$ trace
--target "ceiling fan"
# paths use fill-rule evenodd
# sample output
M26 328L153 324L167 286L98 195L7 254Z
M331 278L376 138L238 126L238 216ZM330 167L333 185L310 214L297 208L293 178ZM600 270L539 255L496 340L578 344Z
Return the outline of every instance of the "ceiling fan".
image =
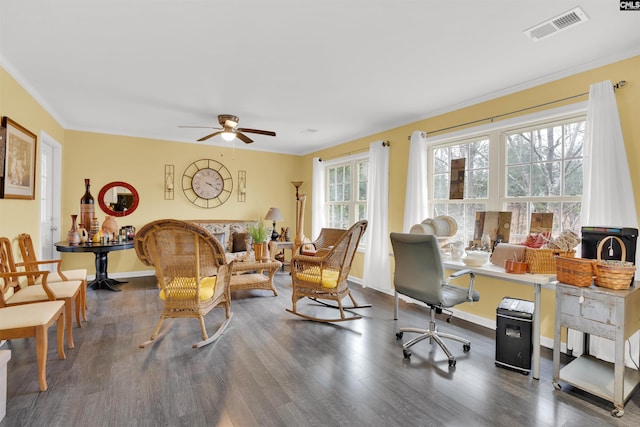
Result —
M252 133L270 136L276 136L276 132L270 131L246 128L237 128L239 120L237 116L226 114L218 115L218 121L221 127L197 126L179 126L186 128L208 128L217 129L216 131L197 140L199 143L219 134L226 141L232 141L235 137L248 144L254 141L243 133Z

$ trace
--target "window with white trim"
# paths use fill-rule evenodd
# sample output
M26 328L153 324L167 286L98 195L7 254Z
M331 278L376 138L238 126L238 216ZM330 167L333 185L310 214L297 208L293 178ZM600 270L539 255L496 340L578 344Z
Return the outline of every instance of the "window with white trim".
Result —
M326 191L327 227L334 228L347 229L356 222L367 217L367 195L368 173L368 155L352 158L337 159L327 163L325 172L326 182Z
M469 132L463 137L447 139L429 144L428 152L431 184L429 202L433 215L451 215L458 223L457 238L467 242L474 239L475 211L512 211L510 242L519 243L529 232L531 212L554 212L552 236L563 230L580 231L580 211L582 195L582 151L585 127L585 115L581 113L558 118L517 123L519 125L486 131L486 126L475 134ZM451 159L465 158L464 200L449 200L449 192Z

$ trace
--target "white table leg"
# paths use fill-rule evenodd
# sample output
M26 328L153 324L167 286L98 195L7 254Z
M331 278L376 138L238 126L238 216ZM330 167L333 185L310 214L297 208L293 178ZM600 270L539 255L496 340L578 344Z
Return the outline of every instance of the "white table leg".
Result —
M532 337L533 345L533 378L539 381L540 373L540 330L541 326L540 323L541 301L541 284L535 282L534 287L534 302L533 325Z

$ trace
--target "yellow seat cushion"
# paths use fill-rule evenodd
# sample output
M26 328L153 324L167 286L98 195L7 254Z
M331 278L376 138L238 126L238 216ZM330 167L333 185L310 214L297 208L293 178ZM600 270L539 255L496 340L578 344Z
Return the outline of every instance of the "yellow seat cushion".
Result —
M184 287L194 286L195 282L194 278L174 278L168 286L173 298L193 298L195 294L195 289L185 289ZM217 276L213 277L205 277L200 280L200 301L204 301L213 297L215 288ZM159 295L162 300L166 302L166 296L164 290L161 290ZM180 288L176 287L172 288L172 283L180 283ZM175 290L175 294L173 294L172 290Z
M304 270L303 272L297 274L298 278L305 281L317 284L321 283L323 287L328 288L333 288L337 287L339 276L339 271L331 270L323 270L321 276L315 271L308 270Z

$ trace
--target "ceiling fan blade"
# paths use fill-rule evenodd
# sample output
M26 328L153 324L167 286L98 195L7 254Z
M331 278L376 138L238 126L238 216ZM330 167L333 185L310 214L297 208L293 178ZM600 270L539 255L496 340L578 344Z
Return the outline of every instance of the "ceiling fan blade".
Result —
M239 128L236 130L243 132L260 134L270 136L276 136L276 133L272 131L260 130L256 129L244 128Z
M239 132L237 132L236 135L237 138L248 144L253 142L253 140L245 135Z
M208 139L221 133L223 132L221 131L217 131L213 133L201 138L197 140L199 142L204 141Z

